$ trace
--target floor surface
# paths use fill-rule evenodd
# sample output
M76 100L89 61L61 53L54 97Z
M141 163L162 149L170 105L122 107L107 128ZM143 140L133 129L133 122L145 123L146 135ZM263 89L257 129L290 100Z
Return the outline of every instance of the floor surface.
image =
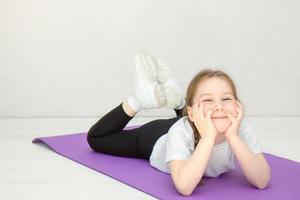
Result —
M94 118L20 118L18 119L0 119L0 199L6 200L19 199L25 200L44 199L76 199L81 200L85 199L90 200L108 199L137 200L143 199L148 200L155 198L93 170L63 157L44 147L44 146L31 143L34 138L39 137L73 133L86 132L98 119ZM300 162L300 118L274 117L266 118L244 118L250 123L258 137L263 151L269 153ZM137 117L130 122L130 125L141 124L154 119L149 117L145 118Z

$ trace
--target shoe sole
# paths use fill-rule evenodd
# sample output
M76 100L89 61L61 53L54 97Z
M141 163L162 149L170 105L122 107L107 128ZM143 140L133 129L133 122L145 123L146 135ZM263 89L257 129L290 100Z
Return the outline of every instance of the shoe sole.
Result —
M151 57L151 56L146 53L142 52L141 53L137 53L135 59L136 65L136 69L138 76L141 76L144 80L146 77L146 80L151 81L157 81L158 70L157 69L158 67L155 61Z
M168 66L161 58L157 57L154 58L156 63L158 67L158 73L157 78L158 82L162 84L166 82L167 80L171 78L171 74L170 70Z
M165 106L167 103L166 97L163 92L161 86L158 84L157 84L154 89L154 94L156 101L157 102L159 107Z
M158 74L158 66L154 59L148 54L144 52L139 52L141 53L137 53L135 59L136 64L136 68L137 76L139 76L144 80L148 81L150 83L148 84L153 84L153 82L158 82L157 78ZM156 101L159 105L159 107L166 105L166 97L165 97L160 84L156 84L154 90L154 96Z
M156 57L155 60L158 66L158 81L162 86L163 84L163 89L165 93L167 102L166 101L166 106L170 108L174 108L181 104L182 98L182 91L178 88L175 86L171 84L167 84L168 80L173 79L177 82L172 76L168 65L167 65L165 61L158 57Z

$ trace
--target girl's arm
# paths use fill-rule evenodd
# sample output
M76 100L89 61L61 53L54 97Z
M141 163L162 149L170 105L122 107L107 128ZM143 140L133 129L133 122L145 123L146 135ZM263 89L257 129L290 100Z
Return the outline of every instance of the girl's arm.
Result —
M170 161L171 176L176 187L179 192L184 195L190 195L199 183L203 175L213 148L214 143L217 133L211 119L212 110L208 111L204 116L203 109L203 104L195 103L192 107L188 107L188 114L190 119L194 124L199 132L201 138L196 147L194 151L190 157L188 161L182 161L176 160Z
M232 123L225 133L225 136L231 147L236 157L239 162L244 173L248 181L259 189L263 189L267 186L271 176L271 170L268 164L264 158L263 154L259 153L260 154L255 154L251 151L247 145L240 137L238 133L239 128L243 113L243 107L237 100L236 102L237 117L234 117L230 112L226 111L227 115L230 119Z
M201 138L194 151L188 161L174 160L170 161L171 176L174 183L178 191L182 194L187 196L192 194L192 193L199 183L203 175L209 159L214 143L215 137L207 137Z
M250 150L245 142L237 135L232 135L226 139L228 140L228 141L246 177L249 182L255 186L260 189L262 189L266 188L270 179L271 175L271 170L262 153L255 154Z

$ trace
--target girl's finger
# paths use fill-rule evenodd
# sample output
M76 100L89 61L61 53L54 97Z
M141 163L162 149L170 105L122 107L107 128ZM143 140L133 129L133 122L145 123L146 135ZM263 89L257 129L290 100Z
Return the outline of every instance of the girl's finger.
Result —
M241 110L243 111L243 106L240 102L236 100L237 107Z
M211 116L213 112L213 110L208 110L205 116L205 118L210 119L211 119Z
M238 121L240 121L243 115L242 109L241 111L238 107L237 111L238 109L238 114L236 118L237 118Z
M243 115L243 111L241 107L241 105L239 102L239 106L236 107L237 113L237 117L236 118L240 121Z
M233 122L236 120L235 118L229 111L225 110L226 113L230 120Z

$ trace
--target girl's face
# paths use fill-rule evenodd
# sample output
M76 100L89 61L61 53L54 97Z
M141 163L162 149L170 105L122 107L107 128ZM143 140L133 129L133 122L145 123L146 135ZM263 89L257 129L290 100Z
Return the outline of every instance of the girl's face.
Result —
M227 81L219 78L214 77L210 78L204 80L199 83L194 99L194 103L198 102L200 104L204 104L203 111L205 116L208 110L212 110L214 111L211 116L213 122L215 126L218 133L224 133L227 129L230 126L231 122L224 111L225 109L231 113L236 117L237 113L236 108L235 109L236 104L232 89Z

